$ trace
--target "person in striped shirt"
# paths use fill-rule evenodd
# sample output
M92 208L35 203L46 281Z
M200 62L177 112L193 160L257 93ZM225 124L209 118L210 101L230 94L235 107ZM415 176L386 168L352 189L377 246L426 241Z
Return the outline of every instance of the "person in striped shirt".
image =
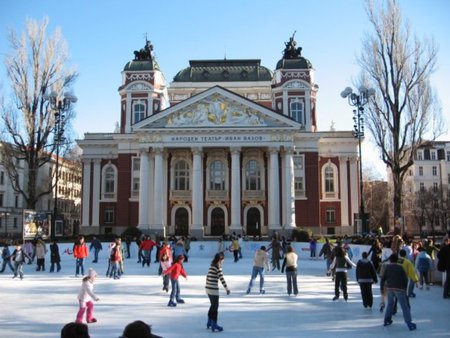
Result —
M216 331L223 331L223 327L219 326L217 323L218 316L219 298L219 288L218 284L219 280L220 280L228 295L230 294L230 290L227 286L226 282L224 278L222 269L222 265L224 258L223 252L218 252L220 253L216 253L214 258L212 261L206 277L206 282L205 289L208 296L211 304L208 313L207 329L211 328L212 332Z

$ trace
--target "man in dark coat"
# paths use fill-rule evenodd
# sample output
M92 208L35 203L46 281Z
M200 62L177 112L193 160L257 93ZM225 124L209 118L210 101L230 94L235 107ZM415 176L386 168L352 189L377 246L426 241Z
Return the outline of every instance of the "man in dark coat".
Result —
M443 286L443 298L447 299L450 298L450 240L447 236L444 241L442 247L438 253L437 258L438 256L438 270L444 272L446 277Z

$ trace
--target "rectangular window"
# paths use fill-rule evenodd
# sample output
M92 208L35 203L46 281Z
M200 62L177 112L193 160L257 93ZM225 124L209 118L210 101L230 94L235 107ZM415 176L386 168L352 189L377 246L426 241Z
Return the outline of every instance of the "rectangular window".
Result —
M0 173L0 185L4 185L5 183L5 173L6 172L2 171Z
M326 223L334 223L336 222L336 218L335 209L333 208L330 208L326 209Z
M433 150L430 152L431 156L431 160L436 160L437 156L436 157L436 152L437 151Z
M446 154L446 158L447 162L450 162L450 151L447 151Z
M437 182L433 182L433 191L436 192L438 191L438 183Z
M17 227L18 222L17 218L14 218L13 227L15 230Z
M422 150L418 150L417 153L417 160L421 161L422 159L423 161L423 152Z
M140 181L139 177L133 177L133 188L132 186L133 192L139 192L139 187Z
M15 197L15 208L18 208L19 206L19 197L17 194Z
M105 208L105 213L104 217L105 223L114 223L114 209L112 208Z
M0 207L1 207L5 206L3 205L4 201L4 197L3 193L0 193Z
M419 176L423 176L423 167L421 166L419 166Z
M423 192L425 191L425 186L423 182L420 182L419 187L420 185L420 191Z
M437 176L437 168L438 167L434 166L432 168L432 174L433 176Z

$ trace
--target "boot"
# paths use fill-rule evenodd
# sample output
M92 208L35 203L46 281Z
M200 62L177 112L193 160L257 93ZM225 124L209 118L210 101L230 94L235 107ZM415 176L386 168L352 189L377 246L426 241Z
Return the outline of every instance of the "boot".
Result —
M206 323L207 329L210 329L212 324L212 322L211 318L208 318L207 325Z
M219 326L216 321L212 321L211 326L212 332L215 332L216 330L220 332L221 331L223 331L223 327Z

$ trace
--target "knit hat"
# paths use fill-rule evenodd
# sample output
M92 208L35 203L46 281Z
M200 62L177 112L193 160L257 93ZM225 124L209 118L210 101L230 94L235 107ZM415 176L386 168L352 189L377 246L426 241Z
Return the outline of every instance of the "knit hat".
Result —
M88 277L93 278L97 276L97 274L95 270L91 268L89 268L88 275Z

